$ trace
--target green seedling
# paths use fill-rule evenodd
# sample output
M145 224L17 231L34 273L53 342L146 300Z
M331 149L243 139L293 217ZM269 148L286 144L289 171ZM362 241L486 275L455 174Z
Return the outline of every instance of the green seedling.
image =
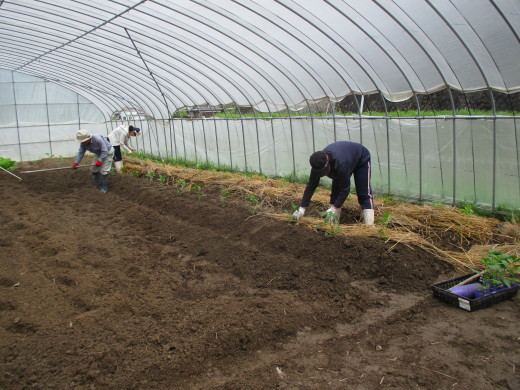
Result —
M292 214L299 209L299 205L295 204L292 200L290 204L291 210L287 212L289 213L291 217L287 224L291 225L293 224L297 221L293 218L292 219Z
M386 226L388 226L392 217L390 212L388 209L383 215L378 218L377 223Z
M245 198L248 203L252 208L251 214L256 214L256 211L259 206L260 199L256 196L252 195L253 196L246 196Z
M197 200L200 200L202 197L202 189L203 189L202 185L196 184L194 185L193 185L191 189L194 191L195 191Z
M460 209L460 211L464 214L470 216L475 214L474 208L473 210L474 205L470 203L466 203L463 208Z
M382 238L387 239L387 228L389 227L391 218L392 218L391 214L389 210L387 210L384 214L377 219L377 224L381 225L380 229L379 227L379 231L382 235Z
M324 217L324 221L319 223L318 226L320 228L326 225L328 225L328 230L325 230L325 235L332 235L336 234L340 232L340 229L338 225L339 221L335 213L331 211L327 212L320 212L320 216Z
M225 190L225 189L221 191L220 199L220 203L221 207L227 207L228 203L228 200L231 195L231 193L229 190Z
M149 172L149 173L145 175L148 179L151 183L152 182L155 176L156 175L152 172Z
M160 174L158 178L158 181L163 185L167 185L168 183L168 179L166 175L164 175Z
M176 184L176 189L177 189L176 193L178 196L182 195L183 192L188 183L184 180L180 179L182 180L178 180Z

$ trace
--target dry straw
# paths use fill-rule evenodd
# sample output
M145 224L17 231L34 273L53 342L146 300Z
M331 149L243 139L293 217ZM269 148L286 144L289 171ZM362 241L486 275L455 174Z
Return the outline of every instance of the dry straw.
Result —
M385 223L381 222L372 227L357 223L348 225L342 224L332 227L324 224L322 219L307 217L302 218L298 223L312 229L336 235L374 237L393 243L392 247L399 244L420 248L460 268L482 269L480 258L487 255L489 249L495 249L509 254L520 255L520 228L518 224L502 223L496 219L464 214L455 207L420 205L376 199L375 210L376 217L388 214L391 218ZM189 190L194 185L214 185L233 193L244 196L254 196L260 201L256 211L277 220L292 221L290 214L277 212L281 205L285 207L293 201L296 205L301 198L305 186L255 175L251 177L238 173L201 170L157 163L150 160L131 158L126 160L126 170L143 176L150 173L167 176L170 182L174 183L180 180L185 181L185 190ZM460 240L460 251L445 251L435 245L441 235L450 234ZM313 202L325 208L329 202L329 191L320 188L314 195ZM355 196L351 196L343 207L354 213L360 212ZM463 247L471 247L466 252Z

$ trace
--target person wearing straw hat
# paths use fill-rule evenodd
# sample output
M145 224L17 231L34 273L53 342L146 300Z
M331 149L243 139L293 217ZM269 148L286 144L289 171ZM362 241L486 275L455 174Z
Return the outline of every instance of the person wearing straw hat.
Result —
M362 209L362 214L365 225L374 225L374 205L370 181L371 175L371 158L369 150L359 143L344 141L339 141L329 145L322 150L312 154L309 160L311 167L310 175L299 209L293 213L293 217L297 220L303 216L318 185L321 177L326 176L332 179L332 188L330 196L330 204L326 214L331 214L334 220L339 222L341 207L348 197L351 185L350 179L353 174L359 203Z
M114 129L108 136L110 142L114 148L114 164L117 174L121 171L123 165L121 149L130 154L136 151L129 144L130 137L139 135L141 129L130 125L121 125Z
M106 137L96 134L92 134L86 130L79 130L76 134L76 138L80 145L78 153L74 163L72 164L72 168L77 168L83 158L86 151L88 151L94 154L94 156L90 170L93 176L96 188L101 190L105 194L108 190L108 174L111 168L114 152L112 146Z

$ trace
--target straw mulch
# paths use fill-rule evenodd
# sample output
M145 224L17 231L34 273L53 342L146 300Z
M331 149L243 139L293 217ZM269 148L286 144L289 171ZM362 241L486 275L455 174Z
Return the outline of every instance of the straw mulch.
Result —
M370 226L359 224L330 226L323 223L322 219L306 217L297 222L312 229L322 231L326 234L376 237L392 243L392 247L398 244L402 244L421 248L462 269L482 269L481 258L487 255L489 248L520 257L520 224L501 223L496 219L464 214L455 207L420 205L376 199L375 203L376 225ZM290 213L280 213L280 206L286 206L292 203L299 204L305 185L290 183L257 175L248 176L236 173L200 170L162 164L135 158L126 158L125 163L125 172L140 176L144 176L151 173L165 176L169 184L178 186L179 181L183 181L183 190L188 191L195 185L214 186L243 197L254 196L258 201L254 212L279 220L292 221ZM457 235L461 241L461 251L446 251L433 244L439 236L448 232ZM313 197L313 202L327 208L329 201L329 190L320 188ZM351 195L342 208L355 214L360 212L356 197ZM473 244L469 250L462 249L465 243ZM386 221L380 220L383 215L387 216Z

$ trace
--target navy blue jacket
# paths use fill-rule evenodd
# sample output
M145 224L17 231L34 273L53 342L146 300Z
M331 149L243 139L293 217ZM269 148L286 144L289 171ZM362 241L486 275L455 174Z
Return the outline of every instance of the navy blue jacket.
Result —
M348 197L350 190L350 179L352 175L356 170L370 162L370 152L362 144L346 141L341 141L330 144L322 150L329 156L331 169L328 175L333 181L330 201L336 208L340 208ZM311 170L310 176L300 206L303 207L308 207L311 199L320 182L320 176Z

